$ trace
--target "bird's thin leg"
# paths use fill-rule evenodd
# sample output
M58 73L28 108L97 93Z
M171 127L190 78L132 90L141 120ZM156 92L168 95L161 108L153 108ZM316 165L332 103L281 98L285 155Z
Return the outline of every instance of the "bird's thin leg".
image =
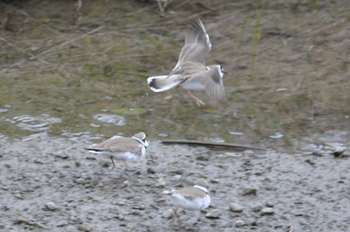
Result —
M179 216L177 212L177 208L178 209L177 207L174 211L176 217L180 222L182 221ZM175 218L174 218L170 220L169 223L173 223L175 219Z
M128 170L131 168L127 162L125 160L124 162L125 168Z
M175 215L180 222L182 221L180 218L178 212L177 214L177 209L179 208L176 208L174 212L175 214Z
M172 98L175 94L177 88L173 88L173 93L171 95L164 97L166 98L163 98L167 100Z
M187 92L191 97L195 99L198 106L203 105L205 105L203 102L198 99L193 95L192 94L190 91L187 91Z
M114 164L113 156L110 157L110 158L112 162L113 166L111 170L110 168L110 171L113 171L115 167L115 162Z

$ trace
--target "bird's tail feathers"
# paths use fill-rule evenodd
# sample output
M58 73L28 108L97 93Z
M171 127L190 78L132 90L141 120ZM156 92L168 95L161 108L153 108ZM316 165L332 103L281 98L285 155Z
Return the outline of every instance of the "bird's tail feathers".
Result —
M168 90L175 87L176 86L180 83L181 83L181 80L179 80L177 75L167 76L169 75L164 75L160 76L152 76L147 78L147 81L149 86L152 91L156 92L160 92Z

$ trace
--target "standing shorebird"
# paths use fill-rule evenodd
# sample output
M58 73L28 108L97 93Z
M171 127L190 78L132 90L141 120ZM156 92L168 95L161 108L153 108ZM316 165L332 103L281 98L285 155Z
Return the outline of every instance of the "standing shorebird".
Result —
M146 150L148 143L146 139L146 134L143 132L141 132L136 134L130 138L127 137L115 136L99 144L88 147L83 149L89 150L89 152L101 155L111 159L113 166L111 172L115 167L114 159L123 161L126 169L131 169L127 162L128 161L135 162L139 160L145 156Z
M206 208L210 206L211 200L208 190L207 191L208 184L206 180L204 179L198 179L193 187L187 187L183 188L167 193L166 194L170 195L173 205L177 207L174 211L175 214L179 221L183 221L179 218L179 216L177 212L178 207L189 210L201 210ZM173 223L174 219L170 221Z
M216 65L206 66L205 61L211 49L211 45L209 37L201 21L198 19L191 24L187 32L184 46L180 54L179 59L174 69L169 75L155 76L149 77L147 80L150 89L155 92L160 92L175 88L173 94L164 99L168 99L172 98L176 89L180 86L185 89L190 96L195 99L198 106L204 105L204 103L191 94L190 90L205 90L210 97L220 100L226 100L224 88L222 79L225 72L221 66L222 65Z

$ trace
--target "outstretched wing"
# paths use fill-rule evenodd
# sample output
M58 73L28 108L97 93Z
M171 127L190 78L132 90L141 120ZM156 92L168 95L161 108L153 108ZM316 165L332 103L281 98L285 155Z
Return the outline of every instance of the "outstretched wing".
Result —
M174 71L180 67L181 63L188 61L202 63L205 67L205 60L211 49L211 45L209 37L200 19L198 19L191 24L187 32L185 42L185 46L183 47L179 57L179 59L173 71Z
M210 97L215 99L222 100L226 100L225 92L222 77L218 69L212 69L204 72L202 72L191 78L191 81L201 83L199 84L203 85L206 92Z

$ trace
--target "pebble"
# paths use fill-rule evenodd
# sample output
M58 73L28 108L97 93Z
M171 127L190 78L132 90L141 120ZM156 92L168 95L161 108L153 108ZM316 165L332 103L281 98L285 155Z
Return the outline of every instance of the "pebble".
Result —
M309 163L311 165L315 165L315 163L314 159L306 159L305 162Z
M255 206L250 209L254 212L259 212L263 209L262 208L261 206Z
M167 219L171 219L174 218L175 214L173 210L174 209L171 209L167 210L162 213L162 217Z
M242 220L238 220L235 222L235 226L238 227L243 227L245 224L246 223Z
M151 167L147 169L147 173L151 174L155 174L157 172Z
M220 210L219 209L215 209L211 211L206 214L205 216L210 219L216 219L220 218L221 214L222 214Z
M211 183L219 183L219 180L217 179L211 179Z
M265 215L269 215L274 214L274 209L269 207L270 208L264 208L260 211L260 215L262 216Z
M345 148L340 146L337 146L333 152L334 157L337 157L335 158L340 157L343 155L343 154L345 150Z
M88 232L92 231L92 228L84 225L80 225L79 224L78 229L82 231Z
M267 203L266 201L266 206L271 207L275 206L274 205L274 203L270 201L268 201Z
M19 217L15 220L15 224L27 223L29 221L25 218L23 217Z
M40 164L44 164L44 162L43 161L39 159L35 159L34 162L35 163Z
M165 182L163 178L162 178L158 179L158 180L156 184L156 187L159 188L164 188L165 186Z
M139 210L144 210L145 208L145 206L143 205L135 205L131 208Z
M123 214L119 214L118 216L117 214L117 218L122 221L125 219L124 215Z
M257 195L257 189L253 188L244 188L242 194L243 195Z
M244 207L234 203L230 203L229 207L232 212L242 212L244 208Z
M322 153L318 151L314 151L314 153L313 151L311 155L319 157L322 157L324 155Z
M86 180L82 178L77 178L79 179L75 179L74 182L77 184L85 184L86 182Z
M45 204L46 209L51 210L49 211L54 211L58 209L58 207L55 203L51 202L49 202Z
M173 176L173 178L175 181L179 181L180 180L182 176L180 175L177 175Z
M63 159L67 159L68 158L68 154L67 156L66 152L60 152L62 153L54 154L54 155L59 158Z

